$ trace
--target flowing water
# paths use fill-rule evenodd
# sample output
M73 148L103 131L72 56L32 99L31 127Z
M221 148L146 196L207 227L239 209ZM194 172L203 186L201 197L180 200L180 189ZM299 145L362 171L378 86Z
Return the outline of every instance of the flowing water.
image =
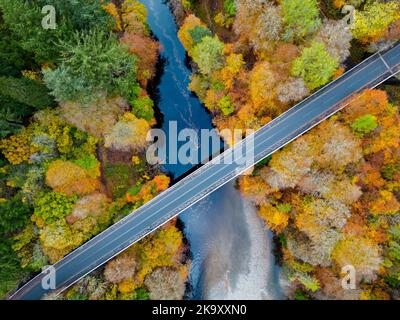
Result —
M273 259L271 234L264 230L262 223L256 214L254 207L243 199L235 188L234 181L221 188L181 214L180 218L184 224L184 233L189 242L193 261L189 278L192 289L187 298L222 299L278 299L282 297L278 279L278 272ZM162 129L169 134L171 121L176 121L178 130L189 128L198 131L202 129L212 129L212 119L200 102L188 89L191 72L186 63L186 53L177 36L177 26L167 4L161 0L140 0L148 8L148 19L150 27L162 46L163 71L157 89L157 105L163 117ZM191 169L191 165L170 164L163 167L177 179Z

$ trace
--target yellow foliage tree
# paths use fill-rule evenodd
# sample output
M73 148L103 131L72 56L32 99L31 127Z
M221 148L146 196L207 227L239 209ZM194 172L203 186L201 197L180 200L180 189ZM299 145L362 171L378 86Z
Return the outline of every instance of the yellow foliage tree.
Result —
M257 109L261 108L274 109L275 107L274 100L276 96L275 88L277 84L277 79L273 71L269 62L258 62L255 66L251 73L250 78L249 88L251 97L254 105Z
M365 277L368 281L374 279L380 267L381 262L383 261L381 257L381 251L378 245L371 240L365 237L355 236L349 236L338 242L332 253L332 258L339 268L349 265L353 266L356 270L359 277L361 277L356 280L360 280Z
M147 21L147 9L143 4L136 0L124 0L121 7L121 15L123 26L125 30L135 34L148 34Z
M204 28L204 25L199 18L192 14L189 14L185 19L183 24L180 29L178 33L178 36L182 44L186 50L190 55L190 53L193 48L195 44L189 31L194 29L197 26L203 26Z
M63 193L67 195L71 195L75 194L82 195L91 193L100 189L100 183L98 179L93 176L93 171L86 170L72 162L60 160L55 160L49 166L46 175L46 184L51 187L54 191Z
M16 165L20 164L29 160L30 156L37 150L31 145L31 134L28 130L24 130L20 133L12 136L6 139L0 140L0 149L6 158L11 164Z
M283 229L287 227L289 220L289 214L286 212L278 210L276 207L269 204L263 206L259 209L258 214L265 222L270 229L275 232L279 233L283 231Z
M131 113L127 113L121 117L120 121L116 123L109 133L105 135L105 142L104 144L106 148L113 148L111 149L127 152L135 150L145 149L144 148L148 142L146 140L148 132L150 128L149 124L146 120L137 118Z
M400 212L400 204L392 192L385 190L381 190L379 193L379 198L376 200L372 202L370 210L372 214L378 215L379 214L396 214Z
M158 267L167 266L173 266L174 263L183 244L182 239L182 234L176 227L172 226L167 229L163 229L154 235L146 238L141 242L137 244L139 254L141 261L137 275L138 280L142 283L145 277L153 270Z
M86 240L86 237L81 233L74 230L63 220L60 220L55 223L47 225L40 231L40 239L42 246L43 250L49 258L51 263L55 263L81 244Z
M160 175L155 177L140 188L140 190L135 194L127 193L126 196L127 201L133 203L137 206L143 205L155 197L159 193L167 189L170 182L170 178L164 175Z
M232 89L234 82L235 78L239 73L241 69L244 65L246 63L244 63L242 54L236 54L232 53L227 57L226 62L226 66L220 71L221 77L221 78L224 82L225 86L225 88L229 90Z

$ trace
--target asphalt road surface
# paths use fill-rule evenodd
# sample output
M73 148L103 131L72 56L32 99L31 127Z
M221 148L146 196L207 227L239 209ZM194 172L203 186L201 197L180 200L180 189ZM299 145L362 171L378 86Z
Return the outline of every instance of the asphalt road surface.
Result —
M162 225L210 193L241 174L246 168L236 162L224 161L237 149L241 147L240 142L234 149L230 149L203 166L137 210L81 246L53 266L56 272L56 292L60 292L112 258L125 249ZM254 161L258 162L281 148L319 123L346 106L353 95L358 93L367 88L373 88L394 75L400 70L400 44L396 44L392 49L372 56L291 109L274 120L254 134L254 151L251 146L246 152L250 154L254 153ZM46 294L53 291L42 288L42 280L47 273L41 273L23 286L13 295L10 299L40 299Z

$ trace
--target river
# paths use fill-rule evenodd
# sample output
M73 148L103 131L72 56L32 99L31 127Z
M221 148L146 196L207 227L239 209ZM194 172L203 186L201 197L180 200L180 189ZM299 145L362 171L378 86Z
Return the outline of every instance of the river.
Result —
M192 263L189 279L191 289L187 296L188 299L281 299L282 295L279 284L279 271L275 264L272 252L272 237L270 232L266 231L253 206L241 197L235 187L235 183L231 182L179 215L184 227L184 233L190 244ZM202 129L212 129L211 117L199 101L188 89L191 71L186 62L186 53L177 36L177 26L168 5L162 0L140 0L148 8L148 19L151 30L162 46L161 58L165 61L156 91L158 108L162 114L162 129L169 134L170 121L176 121L178 130L189 128L198 131ZM170 164L163 166L165 170L177 179L191 169L191 165Z

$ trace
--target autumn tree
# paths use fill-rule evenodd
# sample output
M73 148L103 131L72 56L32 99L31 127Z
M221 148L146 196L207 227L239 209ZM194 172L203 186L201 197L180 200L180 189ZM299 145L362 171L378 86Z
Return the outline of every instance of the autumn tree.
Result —
M143 119L139 119L135 117L132 113L127 113L119 120L121 121L117 122L109 133L105 135L105 147L128 152L134 150L140 150L144 148L147 143L146 138L150 127L147 121Z
M245 63L242 54L237 54L231 53L226 59L226 63L225 67L221 70L220 74L222 79L224 83L225 88L229 90L233 89L234 84L235 82L235 78L237 77ZM203 83L199 83L200 87Z
M293 62L292 68L291 72L293 76L302 77L310 90L313 90L329 82L332 78L339 65L337 60L328 53L324 44L316 42L313 42L310 47L304 49L300 57Z
M273 101L275 97L275 89L277 82L277 78L273 71L270 62L258 62L254 67L251 73L250 78L249 88L251 97L255 107L259 109L263 107L267 109L274 109L274 103Z
M102 231L110 225L111 219L112 217L108 209L109 205L109 200L106 195L98 192L85 196L77 201L74 206L71 214L66 217L66 221L76 230L78 230L88 237L88 238Z
M263 219L268 227L275 232L281 233L283 229L287 227L289 220L289 213L291 210L290 204L289 206L277 205L279 206L273 206L269 204L260 207L262 208L258 211L258 215Z
M263 204L267 205L268 201L267 196L275 191L267 184L265 182L261 176L244 176L239 179L239 190L250 200L259 205ZM267 170L269 169L264 169Z
M161 192L166 190L169 186L170 178L164 175L157 175L150 181L149 181L143 185L139 185L135 186L128 190L126 197L127 201L135 204L135 207L138 207L149 201Z
M394 1L384 2L378 2L377 1L366 4L362 11L358 9L355 13L355 23L353 31L353 36L364 44L376 41L383 37L387 31L389 25L400 18L400 4Z
M73 102L71 101L60 103L60 114L62 118L75 127L98 138L102 138L106 133L111 131L112 127L118 122L119 117L123 115L128 110L129 105L125 99L117 95L116 97L108 98L103 97L87 104L83 104L79 102ZM96 117L92 117L95 113Z
M147 10L144 4L136 0L123 0L120 10L123 27L126 32L127 32L144 36L145 35L149 35L150 31L147 22Z
M352 35L350 28L346 25L344 21L326 20L316 35L314 40L318 42L324 43L326 50L330 56L334 58L342 64L350 55L350 49L351 45Z
M341 233L331 228L327 228L323 230L314 238L317 241L314 241L301 232L294 230L284 234L286 235L287 247L290 253L296 258L313 266L319 266L326 267L332 265L331 253L337 243L342 237Z
M352 99L348 107L343 110L344 117L347 123L352 124L359 118L368 114L372 116L377 117L385 111L389 103L387 94L385 91L373 89L366 89L361 93L357 95L354 99Z
M35 151L35 150L31 144L31 132L25 129L19 133L10 137L6 139L0 140L0 149L6 158L11 164L16 165L20 164L20 163L29 161L30 157Z
M53 192L49 192L44 194L35 201L34 205L35 209L34 213L37 218L41 219L44 223L49 224L59 220L63 220L66 216L72 212L73 206L77 199L76 197L69 197L62 193Z
M205 36L200 43L193 48L192 55L193 60L197 63L202 74L206 75L210 75L214 71L216 71L222 68L224 63L224 44L216 37Z
M335 262L340 268L347 265L352 265L357 270L358 280L364 279L368 281L374 280L382 262L381 251L378 245L371 240L365 237L349 236L339 242L332 253L332 257Z
M84 235L76 231L71 227L63 220L59 220L54 223L47 225L42 229L40 231L40 239L43 251L48 256L51 263L54 263L63 258L67 254L80 245L87 239Z
M321 24L321 21L319 17L319 12L317 0L282 0L282 12L283 20L285 24L285 31L284 38L288 40L293 40L297 41L301 40L306 36L317 31Z

